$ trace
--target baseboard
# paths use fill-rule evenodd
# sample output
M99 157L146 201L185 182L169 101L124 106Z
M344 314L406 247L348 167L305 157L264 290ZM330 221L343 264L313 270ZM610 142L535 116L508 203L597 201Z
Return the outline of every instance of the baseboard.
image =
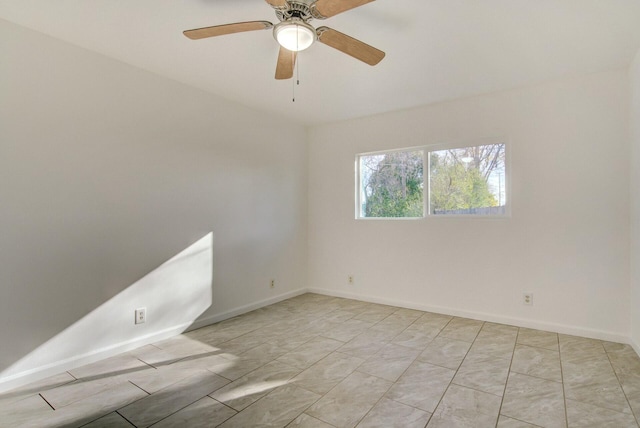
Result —
M631 339L630 342L630 347L631 345L640 358L640 346L639 344L635 342Z
M615 342L620 343L631 344L629 336L610 332L554 323L543 322L479 312L463 310L447 307L420 304L413 302L345 292L335 290L316 288L307 288L308 292L363 301L424 311L485 321L553 332ZM637 353L639 350L638 345L632 345Z
M5 392L48 377L125 352L156 342L167 339L182 333L209 325L266 306L306 293L307 289L300 289L291 292L285 293L228 311L191 322L185 323L124 342L118 343L67 359L58 361L0 378L0 392Z
M210 316L196 320L186 331L189 331L204 327L254 310L291 298L307 293L308 289L299 289L276 296L243 306L234 309L223 313Z

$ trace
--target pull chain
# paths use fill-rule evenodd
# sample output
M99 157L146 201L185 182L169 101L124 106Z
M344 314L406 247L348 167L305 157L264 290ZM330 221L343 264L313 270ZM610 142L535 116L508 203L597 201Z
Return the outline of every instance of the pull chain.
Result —
M295 85L296 87L293 77L292 80L292 102L295 102ZM292 62L294 65L295 68L296 66L296 56L295 52L293 52L291 53L292 57Z
M299 59L297 59L297 52L299 52L299 35L298 33L300 27L296 24L296 52L292 52L292 62L296 72L296 79L295 83L292 78L292 102L295 102L295 86L300 84L299 77Z

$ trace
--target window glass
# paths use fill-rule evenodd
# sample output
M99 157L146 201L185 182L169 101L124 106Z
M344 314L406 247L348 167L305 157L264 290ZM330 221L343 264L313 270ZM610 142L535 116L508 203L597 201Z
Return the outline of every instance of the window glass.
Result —
M359 156L359 218L407 218L424 216L424 150L410 150L408 151L397 151Z
M505 144L490 144L461 148L433 151L429 152L429 214L436 215L506 215L506 205Z

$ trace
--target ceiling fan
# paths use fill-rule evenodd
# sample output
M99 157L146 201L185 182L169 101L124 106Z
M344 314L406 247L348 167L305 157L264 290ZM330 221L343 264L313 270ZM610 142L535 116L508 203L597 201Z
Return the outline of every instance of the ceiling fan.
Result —
M276 16L280 22L275 25L268 21L252 21L228 24L188 30L183 32L185 36L193 40L248 31L273 29L273 35L280 46L275 76L276 79L288 79L293 77L294 70L297 53L307 48L317 41L334 48L372 66L377 64L384 58L385 53L354 38L327 27L323 26L315 28L308 23L313 19L326 19L341 13L368 3L375 0L264 0L275 9Z

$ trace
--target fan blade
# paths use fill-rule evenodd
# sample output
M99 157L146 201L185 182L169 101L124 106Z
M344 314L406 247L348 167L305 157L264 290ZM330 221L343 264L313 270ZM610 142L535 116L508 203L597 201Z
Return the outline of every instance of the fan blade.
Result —
M385 53L354 38L327 27L318 27L317 32L319 41L325 44L351 56L372 66L376 65L385 57Z
M318 0L311 6L319 13L321 19L328 18L349 10L374 1L375 0Z
M229 34L258 30L263 30L273 28L273 23L266 21L251 21L247 22L243 22L221 25L196 29L188 30L184 31L183 34L190 39L195 40L211 37Z
M275 78L279 80L289 79L293 77L295 62L297 57L297 53L288 50L282 47L280 47L278 58L276 71Z
M275 9L282 9L286 8L287 2L286 4L286 0L267 0L265 1Z

